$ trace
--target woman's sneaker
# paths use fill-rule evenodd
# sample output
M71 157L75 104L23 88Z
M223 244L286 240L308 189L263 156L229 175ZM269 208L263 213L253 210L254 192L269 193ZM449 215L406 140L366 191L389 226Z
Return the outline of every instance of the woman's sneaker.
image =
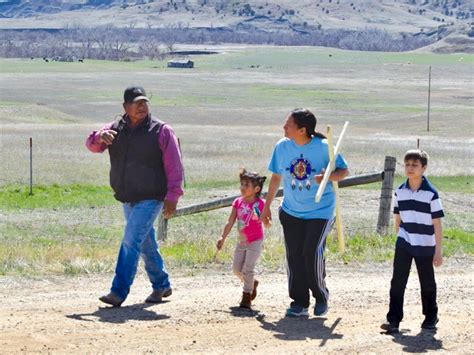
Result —
M317 316L322 316L326 315L328 311L328 307L327 303L317 303L314 308L314 315Z
M421 327L422 329L429 330L435 330L437 324L439 320L437 317L433 319L429 319L427 318L422 322Z
M298 305L289 306L291 307L286 310L286 316L295 317L309 317L308 308L305 308Z

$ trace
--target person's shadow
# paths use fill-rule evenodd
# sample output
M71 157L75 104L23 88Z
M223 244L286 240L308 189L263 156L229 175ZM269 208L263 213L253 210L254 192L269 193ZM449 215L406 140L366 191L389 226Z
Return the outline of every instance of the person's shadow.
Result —
M334 332L341 319L342 318L337 318L335 322L329 327L324 324L327 318L290 317L285 317L275 322L269 322L265 320L265 315L259 314L256 318L261 324L262 328L274 333L274 337L283 340L293 341L294 340L319 339L321 340L320 347L324 346L329 339L342 339L344 335L335 333Z
M393 341L402 345L403 345L403 351L410 353L421 353L430 351L443 349L443 345L442 340L435 338L436 330L422 330L416 335L405 335L404 331L397 333L381 333L389 335L393 337Z
M145 309L154 305L153 304L147 303L140 303L138 304L130 305L122 307L99 307L99 309L94 312L90 313L76 314L66 315L67 318L83 321L94 321L94 317L98 318L98 321L112 323L124 323L130 320L153 321L171 318L168 315L158 314L150 310Z

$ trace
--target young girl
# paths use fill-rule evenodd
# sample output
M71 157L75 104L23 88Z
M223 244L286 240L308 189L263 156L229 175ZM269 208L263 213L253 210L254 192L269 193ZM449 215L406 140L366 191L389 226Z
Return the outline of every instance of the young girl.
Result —
M239 239L235 249L233 261L233 271L244 284L242 299L240 305L243 308L251 308L251 301L255 299L257 292L258 281L254 278L254 269L262 251L264 234L262 221L260 219L260 215L265 203L260 197L266 177L259 176L257 172L249 172L244 169L240 172L240 185L241 197L235 199L232 204L232 211L227 223L224 228L221 238L216 242L217 250L221 249L236 220L239 233Z

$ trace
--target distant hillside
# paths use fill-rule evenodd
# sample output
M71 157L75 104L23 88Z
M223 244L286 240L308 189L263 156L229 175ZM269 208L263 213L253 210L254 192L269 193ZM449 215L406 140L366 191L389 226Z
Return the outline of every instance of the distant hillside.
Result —
M201 0L68 0L64 1L54 0L0 0L0 29L41 29L90 28L100 26L110 26L135 29L165 29L223 31L239 34L284 34L295 38L295 44L313 44L307 37L314 35L320 31L344 31L352 33L374 30L382 31L391 38L420 37L427 41L419 41L420 45L433 43L451 34L474 37L474 5L472 0L332 0L276 0L272 1L258 0L249 1Z

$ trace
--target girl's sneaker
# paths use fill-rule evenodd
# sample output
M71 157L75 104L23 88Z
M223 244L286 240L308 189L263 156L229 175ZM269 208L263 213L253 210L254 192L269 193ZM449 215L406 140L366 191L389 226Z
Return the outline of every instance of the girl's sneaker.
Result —
M251 294L251 300L254 300L256 298L257 294L257 288L259 284L259 281L255 279L254 281L253 290Z
M308 308L305 308L298 305L294 305L290 306L286 311L286 316L295 317L309 317Z

